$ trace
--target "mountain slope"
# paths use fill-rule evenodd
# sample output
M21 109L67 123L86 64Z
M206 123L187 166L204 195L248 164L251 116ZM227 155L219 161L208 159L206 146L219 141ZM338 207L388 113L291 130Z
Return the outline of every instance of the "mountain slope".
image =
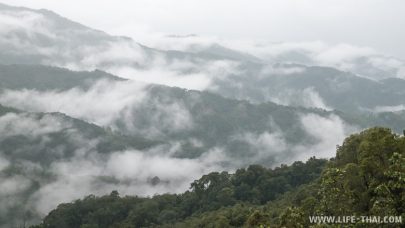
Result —
M403 180L405 173L404 163L405 159L405 138L392 133L388 128L372 128L357 134L351 135L337 149L335 158L327 161L312 158L305 163L296 162L289 166L283 166L270 170L259 166L250 166L246 169L239 169L235 173L219 172L210 173L191 183L190 191L174 195L168 194L145 198L133 196L120 197L116 190L102 197L91 195L75 202L62 204L47 215L38 227L116 226L121 227L259 227L263 226L280 227L309 227L315 224L309 217L319 213L340 217L342 213L365 215L372 217L392 216L392 220L384 222L387 227L400 227L403 222L401 218L404 214L404 192L405 184ZM342 223L363 227L382 227L382 222L367 222L359 216L357 220ZM333 221L325 220L320 226L338 227Z
M2 82L0 89L4 90L0 95L0 102L9 106L29 111L44 112L60 112L105 127L109 127L120 134L174 142L180 147L176 149L175 156L195 158L213 149L226 150L228 155L248 158L268 150L269 155L277 155L281 160L297 154L297 146L313 146L323 142L324 138L308 125L309 121L319 121L336 133L338 137L344 137L350 130L350 126L361 128L377 125L392 127L400 132L404 129L401 113L384 113L359 116L340 112L278 105L273 103L252 104L246 101L227 99L211 93L135 82L130 80L123 80L100 71L90 72L75 72L46 66L0 66L0 75ZM274 157L270 156L267 161L263 156L258 160L264 163L273 162ZM313 155L327 149L314 149ZM273 144L269 144L262 140L270 140Z
M50 212L39 227L47 226L54 227L77 227L85 225L91 226L148 227L158 227L166 225L170 227L179 227L173 223L202 216L206 213L235 206L239 207L264 204L287 192L317 179L326 164L325 160L312 158L305 163L297 162L290 166L278 167L274 169L267 169L261 166L253 165L245 169L238 169L233 175L226 172L215 172L205 175L191 183L190 191L178 195L168 194L155 196L151 198L142 198L134 196L120 197L116 191L108 195L101 197L90 196L72 203L61 204L58 208ZM241 227L244 222L239 213L235 211L238 218L234 218L234 226ZM190 225L186 227L195 227L195 225ZM214 219L213 223L218 222Z
M75 119L60 113L28 113L0 105L0 184L1 188L0 197L0 227L10 227L13 223L21 222L22 217L28 213L30 217L27 221L37 221L41 215L39 205L45 204L42 193L51 197L52 193L46 194L47 188L51 188L55 185L61 188L71 185L69 179L64 179L62 183L57 183L57 179L63 179L63 171L71 160L78 164L77 159L89 159L99 157L108 157L112 152L128 150L146 150L161 143L138 137L123 136L104 129L96 125L87 123L81 120ZM112 180L105 179L101 173L92 177L87 176L81 172L80 177L99 185L104 185ZM60 201L60 197L64 198L67 195L58 193L53 200ZM75 190L81 190L77 186Z
M405 86L402 79L390 79L381 82L357 76L348 72L326 67L307 67L303 65L282 63L292 61L280 59L281 64L273 62L269 63L265 58L261 59L251 55L216 44L208 45L192 45L182 51L174 50L161 50L144 46L129 38L123 37L111 36L103 32L95 30L71 21L47 10L34 10L1 5L0 10L0 15L8 20L0 21L2 25L0 44L0 63L6 64L15 63L43 64L63 67L75 70L91 70L100 69L122 77L148 82L201 90L206 90L233 99L244 99L254 102L266 102L271 101L281 104L288 105L340 110L348 113L371 112L383 107L387 110L392 107L397 109L405 105L404 97ZM395 80L399 82L393 86L390 80ZM305 50L298 51L306 54ZM381 65L385 62L380 59Z
M241 75L219 80L216 84L217 92L227 97L233 97L251 100L255 102L263 102L271 100L277 102L288 105L326 108L339 110L350 113L355 113L371 111L380 106L394 106L403 105L405 98L405 80L399 79L387 79L380 82L356 76L350 73L336 70L336 69L324 67L307 67L300 65L293 65L279 64L271 67L259 68L252 69L252 71Z
M176 156L194 158L213 149L228 151L230 156L238 155L247 158L266 150L284 152L275 154L282 157L294 156L295 148L286 145L315 145L321 141L321 137L306 126L305 119L319 119L326 124L330 122L336 126L337 133L344 137L345 127L338 114L321 110L289 107L277 105L273 103L253 104L246 101L232 100L207 92L202 92L162 86L145 84L119 79L101 72L74 72L55 68L31 66L4 66L0 67L0 75L3 79L0 96L0 102L19 109L38 112L62 112L68 115L105 127L109 127L122 134L149 138L157 140L178 142L180 147L175 151ZM262 141L268 137L273 140L274 145ZM347 119L347 124L358 124ZM258 160L267 162L263 157Z
M124 80L101 71L85 72L76 72L61 68L52 67L37 65L29 65L15 64L13 65L0 65L0 88L14 90L25 89L48 90L65 90L77 87L87 89L93 85L97 81L102 79L107 80Z

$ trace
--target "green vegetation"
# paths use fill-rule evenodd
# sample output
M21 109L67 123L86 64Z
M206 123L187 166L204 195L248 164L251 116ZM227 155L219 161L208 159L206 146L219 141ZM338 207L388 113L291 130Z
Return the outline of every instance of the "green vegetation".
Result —
M261 205L296 187L314 180L318 178L326 161L312 158L305 163L297 162L290 166L283 166L273 169L267 169L254 164L246 169L240 169L233 174L213 172L191 183L191 190L179 195L168 194L155 196L153 198L125 197L119 197L117 192L113 192L109 195L101 197L89 196L82 200L78 200L70 204L62 204L45 218L42 227L108 227L112 226L119 227L140 227L169 224L181 221L189 217L231 206L243 204L250 205ZM245 218L241 217L234 225L243 225Z
M22 220L34 219L38 220L39 216L33 209L27 209L33 195L45 184L55 180L56 176L51 167L55 162L72 159L77 151L83 148L83 144L79 142L85 142L89 151L97 151L97 153L108 155L114 151L119 151L129 149L146 149L161 143L140 137L122 135L78 119L75 119L60 113L29 113L0 105L0 162L7 161L6 165L0 167L0 183L3 184L0 193L0 227L15 227L9 224L22 224ZM23 182L18 182L14 185L19 191L11 191L6 187L10 184L9 180L18 180L23 177L29 178L30 183L27 188Z
M284 165L274 169L267 169L257 165L252 165L245 169L239 169L234 174L213 172L191 183L190 191L180 194L168 194L145 198L129 196L122 197L115 191L109 195L100 197L92 196L70 203L60 204L58 208L50 212L36 228L53 227L159 227L306 227L319 225L309 223L308 215L375 215L379 216L394 215L405 217L405 138L393 133L389 128L372 128L349 137L337 149L336 157L328 161L312 158L305 163L296 162L289 166ZM355 227L364 227L364 224L351 224ZM373 224L366 224L370 228Z

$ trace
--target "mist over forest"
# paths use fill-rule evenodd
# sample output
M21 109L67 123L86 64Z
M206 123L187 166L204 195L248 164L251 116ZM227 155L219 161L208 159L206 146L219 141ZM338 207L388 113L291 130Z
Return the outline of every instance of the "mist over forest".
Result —
M309 227L309 215L392 215L405 217L405 156L405 61L367 46L321 41L290 41L280 42L222 39L195 34L167 34L158 37L154 35L146 42L144 38L113 35L69 19L51 10L12 6L0 3L0 227L268 227Z

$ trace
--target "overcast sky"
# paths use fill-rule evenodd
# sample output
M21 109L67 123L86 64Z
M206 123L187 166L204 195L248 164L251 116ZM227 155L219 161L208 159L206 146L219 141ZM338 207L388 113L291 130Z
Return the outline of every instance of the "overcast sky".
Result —
M71 0L67 1L45 0L0 0L5 4L25 6L32 8L47 8L73 20L92 27L103 30L112 34L132 36L136 40L145 39L145 34L195 34L225 39L258 40L272 42L286 41L291 42L312 41L319 40L330 43L347 43L362 46L368 46L389 55L394 55L405 60L405 0L399 0L237 0Z

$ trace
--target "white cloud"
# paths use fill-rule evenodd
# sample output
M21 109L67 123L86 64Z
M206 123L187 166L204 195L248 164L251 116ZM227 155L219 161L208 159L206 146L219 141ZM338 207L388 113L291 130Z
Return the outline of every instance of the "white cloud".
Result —
M287 75L298 74L304 72L306 69L302 67L290 67L280 66L266 65L261 71L260 75L263 77L264 77L269 74L272 75Z
M142 0L138 1L122 0L118 3L111 0L97 1L93 0L83 1L75 0L67 2L48 0L35 1L31 0L3 0L4 3L27 6L37 8L48 8L68 17L96 28L120 35L131 35L135 38L149 40L148 36L140 37L145 33L187 34L194 33L212 36L218 36L228 39L246 39L255 40L260 39L274 41L291 41L295 42L318 39L333 43L340 42L355 43L375 47L391 54L398 54L403 57L404 48L399 48L405 34L402 30L404 24L402 10L405 4L400 0L393 0L389 3L378 1L360 0L355 2L348 0L333 1L312 0L308 2L297 2L293 0L255 0L248 2L241 0L224 0L220 2L211 0L205 1L152 1ZM392 36L385 36L381 34L392 34Z
M80 51L79 49L77 53L82 55L82 58L79 64L85 67L91 67L95 68L100 66L104 64L113 62L118 65L123 64L128 64L128 65L137 63L143 65L146 60L144 51L137 43L130 41L122 41L120 42L109 42L101 46L100 46L92 47L94 46L82 47Z
M159 98L149 93L148 85L130 80L126 81L118 81L100 80L87 90L76 88L65 91L55 91L19 90L7 90L0 94L0 102L9 106L24 110L36 112L59 112L102 126L144 136L144 137L157 138L163 137L167 132L177 132L189 129L193 127L193 119L190 113L181 101L172 100L168 98ZM10 118L15 114L10 114L10 116L3 117L5 124L10 123ZM13 125L17 129L24 129L20 125L29 125L22 121L17 125ZM42 122L35 124L33 129L37 129L48 130L43 126L36 126ZM26 131L30 134L33 132Z
M6 91L0 96L0 102L21 109L38 112L60 112L101 125L109 125L121 115L126 115L126 112L129 112L131 107L144 98L145 94L143 90L145 85L142 83L130 81L119 82L105 81L99 81L87 91L76 88L66 91L52 91L42 92L34 90Z
M399 70L397 74L397 77L405 80L405 66L402 66Z
M5 198L11 195L24 191L30 186L31 182L30 180L25 177L21 176L15 176L11 178L5 178L1 177L0 180L0 194L1 198Z
M12 163L5 158L1 160L3 169L11 165L21 168L24 179L13 175L2 182L7 185L3 191L13 195L1 209L6 210L21 202L19 192L10 193L16 186L21 185L25 190L33 184L24 180L35 180L40 182L40 188L30 196L26 206L43 216L60 203L70 201L91 194L102 195L107 194L113 190L117 190L122 194L148 196L158 193L175 193L182 192L187 189L192 181L209 172L226 170L231 171L248 164L259 163L266 159L273 158L276 163L290 163L296 160L304 160L311 156L324 157L333 156L336 147L347 133L345 123L336 116L332 115L326 117L310 114L301 117L301 122L305 131L317 141L313 144L289 144L281 129L276 126L273 121L268 122L273 132L267 131L261 133L243 132L232 139L242 140L254 148L254 153L245 160L238 159L223 148L215 147L206 150L201 156L194 158L182 158L174 157L182 141L173 141L168 144L161 145L141 151L131 149L123 151L115 151L108 154L96 153L97 139L87 138L77 133L69 135L67 141L78 147L71 157L57 157L47 167L39 163L23 159L17 163ZM51 108L59 107L65 111L83 115L97 111L106 116L100 117L93 117L94 120L108 123L116 116L117 110L122 110L134 104L138 106L138 100L130 100L120 103L113 99L122 100L134 91L146 95L136 98L158 107L150 117L156 128L183 128L185 123L189 122L191 118L181 103L174 103L160 100L148 99L144 87L132 84L134 82L100 82L87 92L78 90L71 90L63 92L32 92L18 100L28 99L25 103L19 104L25 106L32 102L36 107ZM0 117L0 133L7 133L33 135L44 138L55 131L72 126L60 120L47 117L36 122L28 121L26 115L9 114ZM46 96L72 103L65 107L53 105ZM12 101L22 94L13 93L6 92L7 101ZM203 142L191 137L189 141L197 146L204 146ZM47 180L39 178L36 173L42 174L45 172L53 177ZM150 180L156 176L160 179L159 183L152 184ZM101 108L102 104L107 104L110 102L115 105ZM167 121L161 121L162 114ZM85 111L83 114L74 109ZM28 100L33 96L35 100ZM40 101L40 97L47 98ZM62 105L61 101L55 103Z
M307 114L301 116L301 122L304 128L308 134L314 137L317 143L309 146L307 145L299 145L294 148L295 152L295 160L307 160L310 156L315 156L319 158L329 158L335 155L336 151L336 146L343 142L344 138L349 134L355 130L358 130L353 127L348 125L337 116L333 114L328 116L324 117L314 114Z
M301 91L297 90L289 90L287 89L279 94L274 96L269 96L271 101L282 105L293 106L299 106L309 108L318 108L330 111L332 110L332 108L325 104L325 103L322 98L319 94L314 88L310 87L306 88Z
M210 86L211 80L206 74L196 72L183 75L175 71L171 71L167 69L157 67L155 68L145 70L128 67L112 67L106 70L110 72L125 78L133 79L144 82L157 84L161 84L165 85L197 90L202 90Z
M273 158L276 164L283 163L290 163L292 160L286 160L284 154L288 149L289 146L281 130L278 130L274 132L269 132L257 133L247 132L241 135L234 137L234 139L242 140L247 143L253 148L253 152L246 157L245 157L243 162L239 161L234 161L235 164L239 163L244 165L249 164L255 164L260 163L265 160L269 158Z
M13 10L0 10L0 34L5 35L10 35L10 33L19 32L24 33L30 36L35 33L51 37L54 37L53 33L46 28L49 26L46 18L41 14L26 10L15 11Z
M40 213L45 214L62 202L67 202L90 194L94 194L98 195L107 194L113 190L117 190L122 194L145 196L150 196L157 193L165 193L169 192L174 193L182 192L188 188L191 182L206 173L221 169L217 163L218 159L206 155L195 159L184 159L169 157L162 151L158 154L151 155L146 151L124 151L112 153L106 158L91 152L83 156L79 155L69 160L61 161L57 161L53 163L50 171L57 176L56 181L51 182L41 187L31 198L33 204ZM161 181L155 185L150 182L153 177L158 177ZM112 182L105 181L109 178Z
M11 136L20 135L24 135L36 137L42 135L57 132L69 126L69 124L65 122L58 118L49 115L45 115L41 118L34 118L31 116L23 114L8 113L0 117L0 132L2 132L0 139Z
M39 39L24 40L3 36L1 40L12 45L12 50L8 45L3 48L11 53L16 52L46 55L43 59L39 59L40 63L66 67L77 70L91 70L98 68L109 72L143 81L182 87L190 89L205 89L210 87L213 78L232 73L237 67L232 64L222 65L216 61L192 63L188 60L173 62L167 61L162 54L151 49L146 51L133 41L123 38L112 38L103 33L78 26L62 26L44 17L45 11L16 10L2 9L0 14L4 19L0 31L8 33L6 28L12 28L17 31L22 31L35 37L41 34L47 37L47 41ZM231 37L216 38L216 35L188 36L181 38L174 36L169 37L164 35L168 31L145 31L144 40L133 37L136 41L167 50L179 50L195 52L206 48L215 43L250 53L269 61L276 61L299 62L312 65L325 65L355 72L366 77L382 77L395 76L402 77L403 62L397 59L380 55L376 48L370 48L366 42L363 46L349 45L350 41L343 40L335 41L319 38L313 39L326 41L305 42L312 39L304 39L297 40L285 39L286 42L272 42L267 39L263 42L256 42L261 38ZM165 2L127 2L116 4L109 1L105 1L96 5L105 9L121 8L121 12L130 12L134 10L144 16L150 16L137 11L141 9L148 10L156 10L167 17L172 14L165 14L174 10ZM55 7L63 11L70 9L68 16L77 11L75 3L71 3L67 6L62 3L45 2L39 3L25 1L21 4L50 6ZM313 10L317 9L308 4L298 4L303 8L298 8L289 2L275 2L272 9L279 7L284 10L295 7L300 13L302 9ZM325 15L335 15L336 12L345 13L341 5L337 8L317 2L317 6L333 11ZM247 4L239 1L232 5L253 8L261 12L263 8L257 8L255 4ZM211 2L209 3L197 3L207 10L212 8L211 3L220 8L226 5ZM198 10L194 4L185 2L179 10ZM130 26L131 22L126 22L124 31L128 34L138 29ZM357 61L364 57L369 59L366 66L360 65ZM99 23L106 16L98 16ZM376 10L382 9L387 6L380 5ZM128 7L124 4L135 5L138 7ZM381 76L380 70L384 71L386 75ZM87 13L84 22L89 20ZM192 18L195 14L186 14ZM260 2L267 7L268 3ZM218 70L224 68L224 73ZM114 30L117 27L114 21ZM369 67L376 68L370 71ZM379 4L369 3L374 6ZM167 23L166 20L159 23ZM181 24L187 24L183 20ZM346 6L351 4L346 2Z
M43 216L62 202L67 202L91 194L103 195L117 189L122 194L149 196L156 193L177 192L184 192L193 180L208 172L222 170L220 164L225 158L221 155L222 151L214 149L194 159L187 159L172 157L178 148L178 143L161 145L142 151L135 150L117 151L106 154L95 152L99 142L98 138L89 138L71 129L71 134L64 134L63 144L72 145L75 149L72 154L58 153L65 151L62 144L51 147L47 144L40 143L32 145L39 154L33 161L30 155L31 150L23 145L15 149L16 153L11 157L7 157L2 153L0 160L0 171L10 167L14 170L19 170L18 173L0 177L0 211L1 215L13 208L24 203L23 207ZM20 135L37 138L41 141L49 141L50 135L65 129L72 128L71 123L47 113L42 117L35 114L7 114L0 117L0 143L8 137ZM45 154L50 151L54 157L47 163L48 157L41 158L43 152ZM150 180L157 176L162 182L153 184ZM25 192L33 188L33 193Z
M330 66L338 65L336 66L342 65L343 68L345 68L345 63L364 56L370 56L376 54L376 53L377 52L370 48L366 47L358 47L346 44L338 44L338 45L326 48L326 49L319 53L315 56L315 60L317 60L317 62L322 63L319 65L332 65ZM350 69L350 67L347 68Z
M395 106L379 106L375 107L373 111L378 112L396 112L405 110L405 105L399 105Z
M9 166L10 162L7 160L1 157L0 158L0 172L2 171Z

